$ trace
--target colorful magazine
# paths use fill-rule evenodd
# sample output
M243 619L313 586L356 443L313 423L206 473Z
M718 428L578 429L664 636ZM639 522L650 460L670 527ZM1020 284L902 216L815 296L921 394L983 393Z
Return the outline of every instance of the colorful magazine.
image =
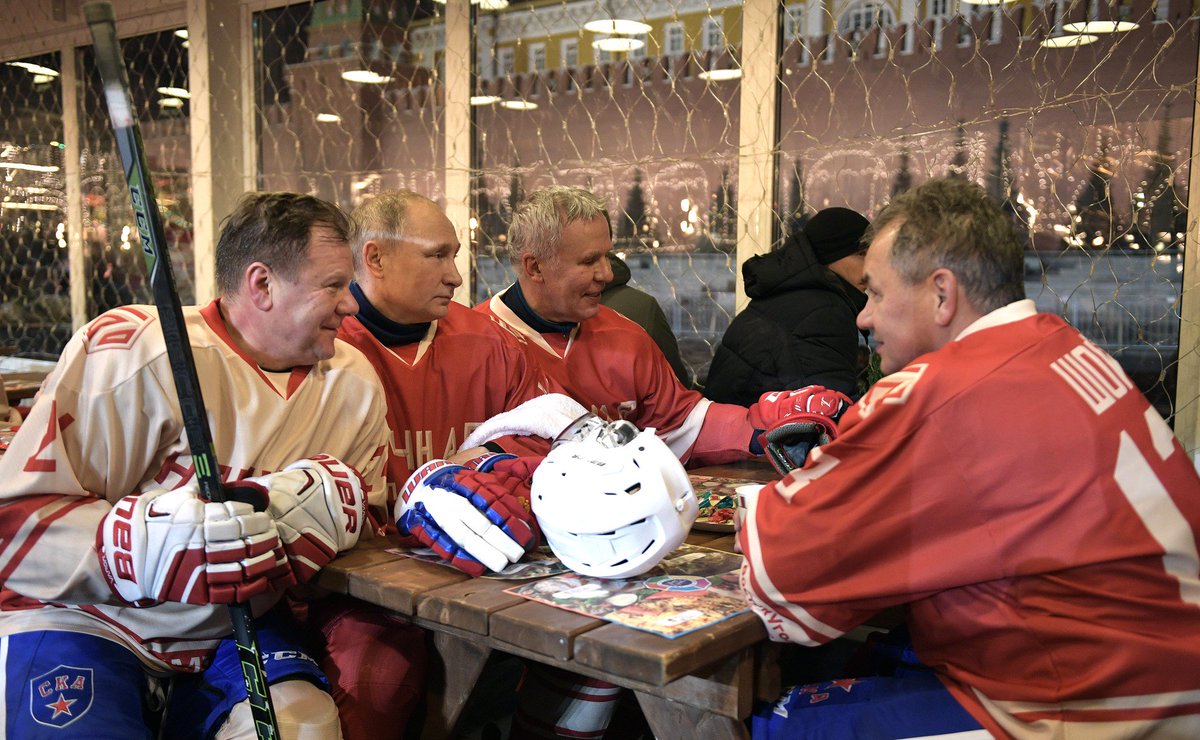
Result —
M740 555L685 544L669 555L654 569L634 579L610 580L567 574L546 578L511 588L507 592L566 610L643 630L672 639L749 610L737 580L742 561Z
M548 547L543 546L535 549L525 555L518 562L510 564L501 571L484 573L483 578L503 580L526 580L569 572L569 569L556 558ZM406 557L451 567L455 567L430 548L421 547L408 549L402 548L387 548L387 552Z

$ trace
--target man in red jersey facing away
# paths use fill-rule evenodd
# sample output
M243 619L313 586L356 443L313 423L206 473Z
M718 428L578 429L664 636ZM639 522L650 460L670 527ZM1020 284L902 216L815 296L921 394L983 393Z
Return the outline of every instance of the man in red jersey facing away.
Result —
M1200 737L1200 586L1196 534L1200 526L1200 480L1173 433L1112 358L1055 315L1040 314L1023 294L1023 248L1002 211L973 183L936 179L895 199L875 221L865 265L868 301L858 323L874 335L886 375L841 420L837 439L815 450L805 466L762 490L751 502L739 540L744 555L743 589L774 640L812 646L836 638L883 609L904 605L915 654L937 677L916 696L903 696L868 678L872 703L812 701L866 692L852 679L833 687L798 687L755 716L756 736L791 738L800 726L812 737L894 737L965 729L971 725L905 728L940 702L948 716L961 708L995 737ZM898 734L872 735L881 722Z
M641 327L600 303L602 290L613 278L607 255L612 248L611 228L604 203L590 192L578 188L554 187L532 193L515 211L509 235L518 282L475 309L496 318L520 339L529 357L576 400L603 418L629 420L640 428L653 427L684 464L705 465L744 459L763 453L759 439L762 432L793 412L795 401L786 394L764 394L764 399L750 408L712 402L682 385L652 338Z
M283 736L339 737L337 713L321 672L306 654L284 609L271 609L287 586L308 580L339 552L354 545L364 524L368 494L382 496L386 425L384 393L368 361L335 337L341 321L358 309L348 289L353 274L346 217L335 206L305 194L262 193L245 196L223 226L215 254L219 300L182 311L222 477L229 485L230 501L215 504L201 499L157 311L153 306L128 305L105 312L74 335L0 465L0 674L4 684L4 737L256 737L226 605L246 601L258 619L258 640ZM166 696L170 697L165 728L146 727Z

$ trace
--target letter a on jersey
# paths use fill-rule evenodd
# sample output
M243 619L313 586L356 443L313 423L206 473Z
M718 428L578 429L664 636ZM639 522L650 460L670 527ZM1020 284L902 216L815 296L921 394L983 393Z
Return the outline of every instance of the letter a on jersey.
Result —
M67 726L84 715L91 707L93 700L93 669L59 665L53 669L31 680L29 685L30 711L33 718L39 724L59 728Z

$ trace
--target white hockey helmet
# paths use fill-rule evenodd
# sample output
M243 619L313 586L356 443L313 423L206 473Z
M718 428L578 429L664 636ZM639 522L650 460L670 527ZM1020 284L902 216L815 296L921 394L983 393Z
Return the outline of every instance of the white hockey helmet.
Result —
M604 578L623 578L644 573L682 543L698 514L698 504L687 473L676 457L651 428L641 431L629 421L606 422L593 414L586 414L564 430L534 474L531 488L532 510L553 552L568 568L583 575Z

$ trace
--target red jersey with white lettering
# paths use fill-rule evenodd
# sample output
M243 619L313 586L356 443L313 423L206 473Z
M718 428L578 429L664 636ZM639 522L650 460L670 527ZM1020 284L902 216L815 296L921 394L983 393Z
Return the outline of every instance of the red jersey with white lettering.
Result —
M579 323L568 335L557 332L539 333L520 319L496 294L490 301L476 305L475 310L493 316L517 336L531 359L541 366L546 374L565 388L568 394L600 416L609 420L626 419L641 428L653 427L668 446L686 463L713 464L753 457L748 448L754 432L745 407L714 403L681 385L662 352L643 328L606 306L600 306L598 315Z
M345 319L338 335L364 353L375 368L383 384L388 404L387 418L390 432L387 478L389 512L397 497L397 490L418 467L431 460L447 458L459 451L460 444L482 422L542 394L560 391L526 356L511 336L490 319L452 301L447 316L433 323L420 342L389 348L380 343L355 316ZM505 451L520 455L545 455L551 441L535 437L504 436L496 441Z
M71 338L30 414L0 463L0 634L52 629L89 633L127 645L154 667L202 671L218 641L231 633L227 607L169 603L137 609L118 604L102 574L95 546L97 528L114 503L129 494L164 487L172 490L195 478L157 311L150 306L125 306L100 315ZM280 374L264 372L236 347L214 301L202 309L184 308L184 317L212 433L215 457L227 482L277 471L297 460L325 452L360 471L372 502L381 500L386 428L384 394L375 373L363 355L339 340L333 359ZM251 602L255 614L267 610L277 597L269 594Z
M751 604L774 639L812 645L835 638L883 609L906 604L914 647L964 706L993 734L1029 737L1200 737L1200 585L1195 533L1200 530L1200 478L1169 428L1113 359L1056 316L1034 313L1032 301L1021 301L985 316L951 343L878 382L843 418L838 439L816 450L805 466L766 488L753 500L740 539L746 559L741 578Z

